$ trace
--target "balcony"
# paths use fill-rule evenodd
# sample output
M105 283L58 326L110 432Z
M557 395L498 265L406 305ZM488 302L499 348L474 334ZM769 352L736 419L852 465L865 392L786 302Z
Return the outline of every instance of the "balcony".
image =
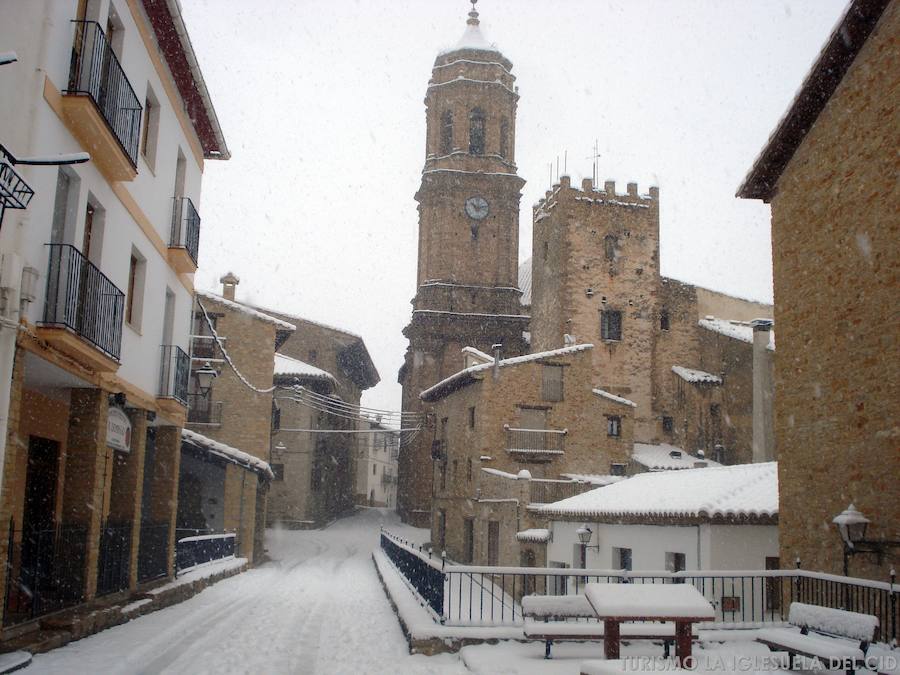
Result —
M201 394L187 394L188 408L187 423L193 425L199 425L215 427L221 426L223 403L222 401L210 401L208 397Z
M193 273L197 268L199 244L200 217L191 200L186 197L176 197L174 203L171 232L169 247L169 261L178 273Z
M192 335L192 356L195 361L203 362L208 360L213 361L222 359L219 353L219 349L214 336L204 335ZM228 338L222 337L218 339L224 344Z
M39 337L94 371L115 372L119 367L125 294L120 290L73 246L65 244L47 244L50 250L47 277L47 288L43 319L37 331Z
M93 162L109 181L132 181L136 173L142 107L100 25L92 21L72 21L75 27L68 85L60 102L64 121L71 132L91 155Z
M173 421L184 423L188 401L188 385L190 369L190 358L182 349L175 345L161 345L159 386L157 396L157 402L162 412Z
M508 453L521 461L543 462L550 461L553 457L563 455L566 430L550 430L511 428L506 426L507 439L506 448Z

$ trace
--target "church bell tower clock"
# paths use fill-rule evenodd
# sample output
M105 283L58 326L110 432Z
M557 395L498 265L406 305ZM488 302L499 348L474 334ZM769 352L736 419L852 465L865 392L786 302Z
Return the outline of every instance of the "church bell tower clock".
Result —
M525 353L527 347L521 334L528 329L528 316L523 316L517 287L519 202L524 181L518 176L515 163L515 124L518 95L510 61L483 36L474 0L463 36L455 46L437 55L426 93L426 157L417 198L419 218L417 286L411 323L403 330L410 343L398 378L403 387L403 411L421 412L420 392L463 367L461 349L469 345L489 353L495 344L501 344L504 357ZM398 507L405 521L429 527L432 478L431 433L425 428L414 441L402 445L398 481Z

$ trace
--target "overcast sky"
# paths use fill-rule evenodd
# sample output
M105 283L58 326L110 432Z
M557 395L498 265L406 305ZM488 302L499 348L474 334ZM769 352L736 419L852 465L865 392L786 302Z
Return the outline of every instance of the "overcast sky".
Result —
M188 29L233 158L206 164L200 211L203 221L197 288L219 290L218 278L230 269L241 278L237 296L362 334L383 381L364 395L364 405L399 410L400 388L395 379L408 343L400 331L409 322L416 275L417 213L414 198L424 160L424 95L436 53L461 37L470 5L460 0L181 0ZM526 179L520 221L520 261L531 255L531 206L550 185L550 166L568 154L568 173L576 180L591 175L594 141L600 145L600 178L616 179L621 192L634 179L643 193L650 184L660 185L661 267L665 275L745 297L772 301L769 206L733 198L737 187L788 105L847 3L843 0L569 0L480 0L482 32L513 62L520 94L516 149L519 175Z

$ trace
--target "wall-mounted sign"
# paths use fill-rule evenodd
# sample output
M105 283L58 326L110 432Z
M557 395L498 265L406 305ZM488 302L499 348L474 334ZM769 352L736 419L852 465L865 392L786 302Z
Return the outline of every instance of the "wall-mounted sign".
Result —
M125 452L130 452L132 426L130 421L125 413L120 408L111 406L108 413L107 434L107 445L113 449Z

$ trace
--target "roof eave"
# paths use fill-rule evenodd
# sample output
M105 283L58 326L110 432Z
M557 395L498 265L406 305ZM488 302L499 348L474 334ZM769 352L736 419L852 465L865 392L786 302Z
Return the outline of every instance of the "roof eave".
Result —
M773 199L777 191L777 183L798 148L834 93L891 0L854 0L836 26L787 111L778 124L736 193L737 198L760 199L768 203Z

